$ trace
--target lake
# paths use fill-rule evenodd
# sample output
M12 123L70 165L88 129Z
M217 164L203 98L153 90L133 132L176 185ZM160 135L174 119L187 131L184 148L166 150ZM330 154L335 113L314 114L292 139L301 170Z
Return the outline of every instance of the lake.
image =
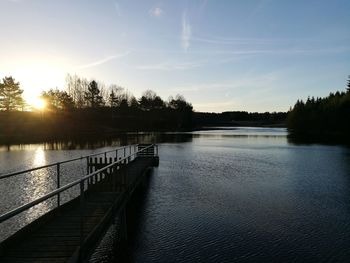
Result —
M147 182L147 187L141 190L129 209L135 217L129 223L128 259L132 262L259 262L349 262L350 255L350 149L342 145L295 144L287 139L287 130L279 128L227 128L187 133L138 134L128 134L122 139L90 144L43 144L2 147L0 151L1 173L27 168L109 149L122 144L142 142L159 142L160 167L154 169ZM0 213L54 189L53 174L47 173L0 181ZM49 202L35 211L28 211L5 226L1 226L0 234L3 239L16 223L25 224L51 208L53 204ZM66 170L64 177L66 182L84 174L84 165L78 163L72 168L77 174L73 176ZM112 246L101 247L104 262L110 260L113 256ZM109 230L106 238L113 238L113 231Z

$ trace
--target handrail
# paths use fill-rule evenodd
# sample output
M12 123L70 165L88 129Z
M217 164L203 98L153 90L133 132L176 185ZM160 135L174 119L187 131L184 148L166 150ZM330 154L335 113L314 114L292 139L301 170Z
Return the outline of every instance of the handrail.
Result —
M25 170L14 172L2 175L0 175L0 180L3 179L17 175L27 173L38 170L54 166L58 166L57 165L71 162L84 159L87 158L103 154L105 154L128 148L132 146L136 146L138 144L133 144L135 145L130 145L122 147L116 148L116 149L98 153L96 153L89 155L79 157L63 161L50 164L42 166L40 166Z
M39 198L21 206L14 209L4 214L0 215L0 223L1 223L14 216L50 198L61 193L62 192L71 188L86 181L88 179L98 174L107 169L108 169L121 162L123 162L128 159L132 156L145 150L156 145L152 144L148 146L123 158L112 163L102 168L83 177L66 185L55 190Z

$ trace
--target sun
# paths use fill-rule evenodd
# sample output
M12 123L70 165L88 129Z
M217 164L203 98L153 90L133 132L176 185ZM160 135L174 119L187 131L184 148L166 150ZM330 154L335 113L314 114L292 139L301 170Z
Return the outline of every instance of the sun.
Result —
M30 103L30 107L31 106L35 109L39 110L43 110L45 108L46 104L45 100L44 100L40 98L34 98L28 103Z

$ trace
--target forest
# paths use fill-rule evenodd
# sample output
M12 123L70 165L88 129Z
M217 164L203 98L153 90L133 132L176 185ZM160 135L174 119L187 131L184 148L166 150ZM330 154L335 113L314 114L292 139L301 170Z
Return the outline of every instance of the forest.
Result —
M116 132L135 131L189 130L192 126L192 105L186 101L182 95L171 96L166 102L152 90L146 90L138 100L129 91L116 85L112 85L107 88L102 83L95 80L90 81L75 75L66 75L66 90L52 89L42 92L41 98L46 104L42 109L32 109L27 105L22 97L23 91L13 77L5 77L0 84L0 138L6 141L37 140L61 139L66 138L109 135Z
M348 134L350 134L350 76L348 78L346 91L331 93L326 97L320 98L309 97L306 101L298 100L288 115L287 125L294 137L317 138L330 140L336 137L341 141L348 139Z
M268 112L260 113L256 112L238 111L229 111L225 112L219 113L214 113L194 112L194 119L197 127L225 126L250 126L273 127L285 127L286 125L287 112Z
M194 112L191 104L181 95L171 96L165 101L152 90L147 90L137 99L131 92L124 88L114 84L107 87L101 82L94 80L89 81L85 78L68 74L65 83L65 89L51 89L42 92L41 99L45 105L40 109L32 107L26 103L22 96L23 91L13 77L5 77L0 84L0 142L22 142L73 138L104 137L120 132L159 131L188 131L205 127L222 126L271 126L278 127L285 126L287 112L271 113L249 113L245 111L234 111L219 113Z
M240 111L231 111L219 113L194 112L191 104L181 95L171 96L165 101L152 90L147 90L138 98L125 88L115 85L106 86L102 83L95 80L89 81L76 75L67 75L65 86L65 90L53 89L42 92L41 98L46 104L42 109L32 109L26 103L22 96L23 91L13 77L4 77L0 83L0 141L28 141L62 139L75 137L104 136L118 132L161 131L186 131L216 126L247 126L288 127L292 137L309 138L328 137L347 138L350 131L350 75L347 81L347 87L345 91L338 91L323 98L308 97L306 101L298 100L289 112L267 112L263 113Z

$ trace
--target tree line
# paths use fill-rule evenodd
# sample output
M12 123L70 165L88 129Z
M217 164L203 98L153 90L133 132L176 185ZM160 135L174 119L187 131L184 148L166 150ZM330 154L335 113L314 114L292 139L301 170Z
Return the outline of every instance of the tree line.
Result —
M170 96L166 102L152 90L146 90L138 99L128 90L116 85L111 85L107 87L101 82L94 80L89 81L76 75L66 75L66 90L52 89L42 92L41 97L45 102L45 108L38 114L34 111L28 111L22 96L23 91L13 77L5 77L0 83L0 133L14 134L19 133L23 134L26 130L30 130L32 137L43 134L47 137L58 137L63 134L69 137L73 133L79 136L83 134L100 133L120 131L175 130L191 130L193 107L182 95Z
M146 90L138 100L134 95L127 90L114 84L106 88L104 84L95 80L89 81L76 75L70 75L68 74L66 78L66 90L55 89L51 89L47 91L43 91L40 97L45 101L47 111L55 112L70 111L75 109L108 107L125 109L128 108L139 109L144 111L159 110L167 108L174 110L192 110L192 106L183 96L179 94L174 97L170 96L166 102L152 90ZM0 110L5 111L22 111L26 109L26 104L22 96L23 91L13 77L9 76L4 78L0 82Z
M347 87L345 91L338 91L334 93L330 93L327 97L321 98L308 97L306 101L300 100L297 101L291 110L288 115L288 128L297 135L311 135L315 136L319 135L323 135L327 136L332 135L344 135L350 133L350 74L347 83Z
M194 120L197 126L201 127L206 126L268 126L281 127L285 126L287 116L288 112L268 112L260 113L256 112L238 111L226 111L228 112L216 113L210 113L194 112Z

